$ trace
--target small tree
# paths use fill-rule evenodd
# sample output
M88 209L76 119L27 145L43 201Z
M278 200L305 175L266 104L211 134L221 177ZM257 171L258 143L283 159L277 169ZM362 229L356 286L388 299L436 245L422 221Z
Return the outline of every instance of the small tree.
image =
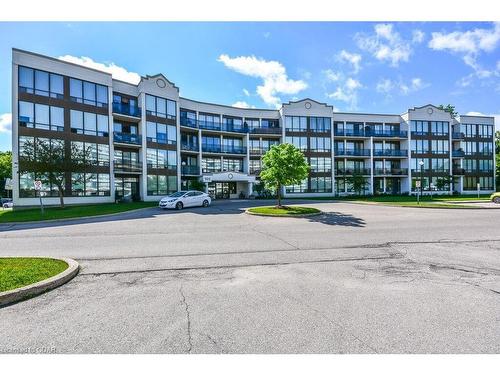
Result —
M64 140L41 140L37 138L33 138L25 141L20 152L19 173L33 172L44 184L50 184L57 187L61 207L64 208L64 197L66 176L75 173L74 183L81 183L85 179L84 174L92 164L90 162L90 149L79 148L75 143L71 143L69 150L69 154L66 153Z
M448 188L453 182L453 178L449 176L445 176L447 177L438 178L435 185L437 189L437 190L441 191L445 189L448 185Z
M438 108L445 111L450 113L452 117L456 117L460 114L456 111L455 106L454 106L450 104L445 105L447 106L441 105L439 105Z
M260 176L266 186L276 192L277 196L277 207L281 209L281 190L283 186L298 184L302 182L308 176L309 168L303 153L298 148L291 144L287 143L277 145L273 145L264 155L262 159L263 164Z
M0 196L2 195L5 190L5 186L6 180L7 178L11 178L12 170L12 153L11 151L1 152L0 150Z
M367 182L365 178L361 173L355 172L352 176L348 177L348 182L352 185L353 189L356 193L356 194L361 195L362 192L364 192Z
M205 191L205 183L202 182L197 179L196 180L192 180L190 183L190 189L195 190L201 191Z

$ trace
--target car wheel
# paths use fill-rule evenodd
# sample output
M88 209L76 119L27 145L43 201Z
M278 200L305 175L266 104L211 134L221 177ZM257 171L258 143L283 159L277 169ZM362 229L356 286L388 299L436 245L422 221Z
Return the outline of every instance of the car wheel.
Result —
M208 200L204 200L202 205L204 206L202 207L208 207L209 205L209 201Z
M178 202L175 207L176 207L177 210L181 210L183 208L183 204L182 202Z
M494 203L499 204L500 204L500 197L494 197L493 200Z

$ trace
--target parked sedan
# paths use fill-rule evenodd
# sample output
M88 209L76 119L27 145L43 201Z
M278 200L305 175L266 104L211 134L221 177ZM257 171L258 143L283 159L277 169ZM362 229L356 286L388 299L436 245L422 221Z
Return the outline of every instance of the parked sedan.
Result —
M13 203L12 199L1 199L2 206L4 209L9 208L13 208Z
M167 196L161 199L159 203L159 207L163 209L174 209L180 210L186 207L190 207L199 206L208 207L211 203L211 199L209 195L205 193L200 191L193 191L180 191Z
M495 203L500 204L500 192L496 192L498 193L495 193L490 196L490 200Z

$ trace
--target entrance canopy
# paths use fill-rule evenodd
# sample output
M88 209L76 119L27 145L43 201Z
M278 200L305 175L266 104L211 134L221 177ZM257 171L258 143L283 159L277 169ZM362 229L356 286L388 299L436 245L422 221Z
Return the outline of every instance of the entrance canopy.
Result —
M255 183L256 181L255 176L242 173L238 172L223 172L221 173L205 174L202 178L203 182L210 182L214 181L221 182L242 182Z

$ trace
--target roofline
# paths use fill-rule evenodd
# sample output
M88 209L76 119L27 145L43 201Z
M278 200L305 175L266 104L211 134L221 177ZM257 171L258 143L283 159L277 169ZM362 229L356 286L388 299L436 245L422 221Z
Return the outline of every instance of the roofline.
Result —
M321 105L332 108L332 113L333 111L334 105L330 105L326 103L320 102L311 98L307 97L306 98L300 99L296 101L292 101L291 99L288 103L282 103L282 107L286 105L296 104L297 103L309 100Z
M477 115L460 115L458 116L459 118L466 117L477 117L482 118L495 119L495 117L493 116Z
M78 67L96 72L107 75L112 77L112 74L104 71L93 68L78 64L59 59L54 57L37 53L16 48L13 47L12 50L13 51L19 52L39 57L66 64Z
M264 111L275 112L279 112L279 109L259 108L247 108L235 107L230 105L207 102L191 99L183 97L180 96L179 99L190 101L201 104L205 104L230 108L241 110L245 110Z
M335 111L332 113L337 114L345 114L350 115L348 114L357 115L366 115L383 116L394 116L401 117L401 114L392 114L374 113L356 112L335 112Z

